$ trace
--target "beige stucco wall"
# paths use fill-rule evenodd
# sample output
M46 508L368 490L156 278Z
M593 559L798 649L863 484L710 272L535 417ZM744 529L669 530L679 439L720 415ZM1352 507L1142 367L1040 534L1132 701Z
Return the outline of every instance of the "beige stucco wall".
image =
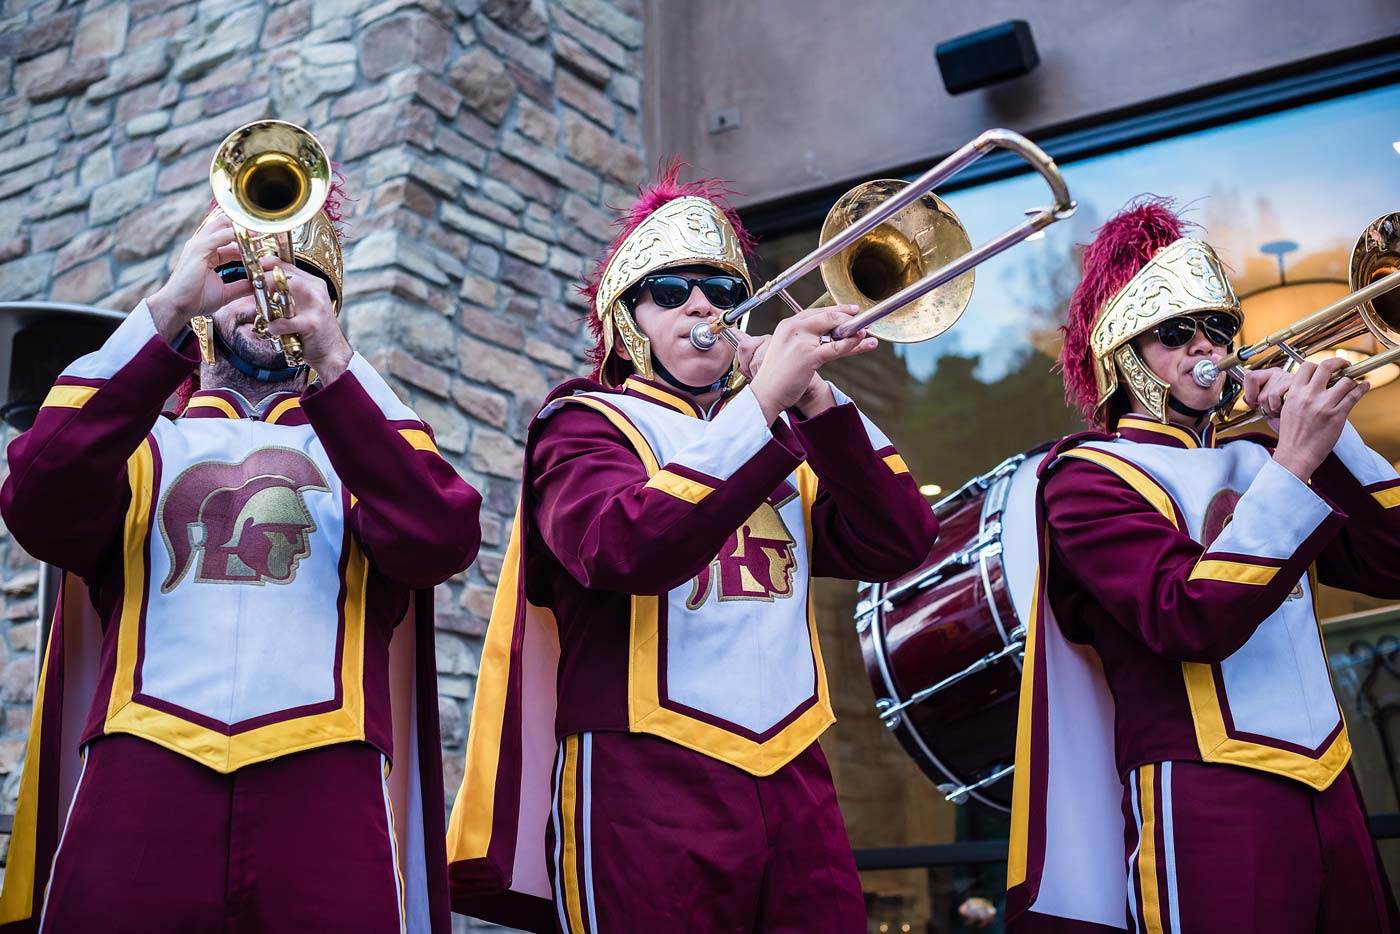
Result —
M951 151L989 126L1005 126L1028 133L1355 47L1400 33L1400 4L1392 0L1179 0L1169 3L1134 0L931 2L927 0L707 0L703 3L646 0L644 107L648 152L681 154L701 173L733 179L748 205L767 202L795 193L930 160ZM987 89L951 97L944 89L933 54L937 43L1010 19L1028 20L1042 61L1030 75ZM740 126L713 135L706 130L706 116L720 108L737 108Z

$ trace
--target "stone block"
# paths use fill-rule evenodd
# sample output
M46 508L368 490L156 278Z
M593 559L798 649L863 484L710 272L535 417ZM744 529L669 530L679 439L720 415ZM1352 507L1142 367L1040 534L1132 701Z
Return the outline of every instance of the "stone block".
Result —
M634 111L640 111L640 81L633 75L620 73L613 76L610 87L613 97L622 105Z
M124 128L127 136L132 139L157 134L167 129L171 121L171 115L169 111L157 111L155 112L147 113L128 121Z
M582 167L571 163L556 153L553 149L542 147L520 134L511 132L505 135L500 144L501 152L521 162L535 171L558 181L563 187L571 189L590 199L596 198L599 188L598 179L593 173ZM580 141L572 146L582 152L605 151L605 146L591 147ZM569 123L566 113L565 131L566 139L570 136ZM575 125L587 125L587 121L577 118ZM582 136L579 130L575 129L573 135ZM640 158L634 155L639 166Z
M521 323L499 312L466 306L459 310L458 319L465 331L490 342L512 350L518 350L524 347L525 335ZM512 299L511 307L516 303Z
M71 52L72 60L79 61L94 58L107 58L116 55L124 50L127 38L130 8L126 4L114 3L99 7L85 14L78 25Z
M0 243L0 263L4 263L27 254L30 248L30 242L28 238L23 236L13 236Z
M9 300L34 297L42 294L48 285L53 259L53 254L35 254L0 265L0 292Z
M491 124L499 124L508 109L517 89L515 81L511 78L500 59L485 47L475 46L456 58L449 69L448 78L454 88L461 94L466 105ZM491 141L479 139L476 141L486 143Z
M157 192L164 194L194 185L203 185L207 188L211 155L204 152L195 151L160 169L157 185Z
M509 410L509 401L505 396L459 381L453 383L450 391L452 400L471 417L499 428L504 428L507 422Z
M9 703L27 703L33 700L35 672L35 658L33 654L24 654L15 658L5 665L3 673L0 677L0 700Z
M461 705L458 701L448 698L439 698L438 703L439 729L442 742L447 745L461 745L465 740L467 720L463 714Z
M153 16L142 19L137 18L133 7L133 24L128 33L127 45L128 49L137 49L150 42L169 38L179 33L193 21L195 13L194 5L187 5L172 10L160 16Z
M19 93L36 103L73 95L106 77L108 73L108 62L104 59L91 59L47 72L36 74L22 84L17 73L15 83Z
M86 304L92 304L111 290L112 282L110 263L106 256L75 267L56 277L50 286L50 298L56 301L65 301Z
M552 79L554 71L554 63L552 54L541 45L534 45L527 41L502 29L488 18L478 18L474 23L482 41L507 60L517 64L538 78L547 81Z
M629 52L620 42L581 20L561 7L554 10L556 27L556 43L560 36L574 39L591 53L602 58L615 68L624 70L636 68Z
M370 24L360 36L360 67L366 79L374 81L402 67L419 66L430 72L440 72L444 66L451 36L441 22L424 12L410 9Z
M44 159L51 159L58 150L58 142L52 139L42 139L20 146L0 150L0 175L6 174L14 170L31 165Z
M129 172L135 171L155 158L155 139L141 139L124 143L116 148L116 169L119 175L125 175Z
M439 314L419 309L405 308L393 321L393 333L405 351L428 363L444 365L452 365L453 359L455 330L451 321ZM460 446L451 449L460 450L465 449Z
M37 253L47 252L64 244L88 227L81 212L69 212L53 218L35 222L30 229L30 249Z
M558 204L560 191L559 185L518 161L495 152L490 155L485 166L485 171L487 175L501 182L524 197L551 206Z
M241 8L227 15L204 21L201 34L191 43L181 49L174 62L173 75L178 81L189 82L207 75L220 65L237 55L245 55L256 46L264 19L264 9L260 4Z
M453 675L476 675L479 669L480 649L467 640L455 634L440 631L435 634L437 669L441 673Z
M94 189L90 200L88 222L92 225L101 225L119 219L143 204L148 200L153 190L157 173L157 166L149 165L127 175L117 178Z
M114 237L114 230L110 226L93 230L86 229L81 231L58 250L54 261L53 274L57 275L79 263L104 253L111 248Z
M385 355L385 365L390 374L439 398L446 399L449 395L451 384L451 377L443 371L428 365L404 351L394 348Z
M555 0L561 8L576 16L581 20L614 38L628 48L635 49L640 47L643 36L643 27L640 19L619 11L615 5L605 0Z
M542 267L506 255L501 261L500 276L502 281L530 294L549 299L558 299L561 292L561 283L557 276Z
M27 27L0 34L0 55L20 61L31 59L52 51L68 44L74 32L78 17L77 10L69 10L34 18ZM7 16L11 14L8 4L5 10Z
M462 95L439 79L420 70L397 72L389 80L390 95L395 97L412 96L426 103L445 118L451 120L463 103Z
M126 263L161 255L169 248L179 248L194 232L209 210L210 197L207 185L172 197L163 198L140 207L121 219L117 225L113 255L119 262Z
M526 342L525 347L526 354L533 359L537 360L564 370L569 370L573 368L576 362L570 353L554 344L531 336Z
M36 592L39 580L39 574L38 570L30 569L8 577L0 588L7 599L12 599L31 595Z
M340 161L347 162L402 142L411 142L425 149L430 148L438 118L430 109L420 104L389 101L352 117L346 124L338 155Z
M526 234L508 230L505 235L504 247L507 252L519 257L535 265L544 265L548 258L548 247L546 243Z
M457 339L458 366L462 375L472 380L502 389L513 394L522 406L529 407L542 401L549 388L543 376L535 366L522 361L518 353L501 349L461 334Z
M489 243L500 244L504 238L504 231L500 225L477 214L463 209L454 204L443 203L440 210L440 219L446 226L463 232L476 239Z
M10 650L16 652L31 652L35 650L37 642L38 627L36 623L12 625L9 629L7 635Z
M565 147L570 157L579 162L624 183L636 183L644 174L644 164L637 149L618 141L591 122L571 112L566 112L564 118Z
M612 131L615 123L615 108L611 99L602 91L568 72L561 72L555 84L556 93L562 102L574 108L599 124L608 131Z
M354 91L336 99L331 108L330 116L336 120L356 114L387 99L388 93L387 87L382 84L376 84L369 87Z
M561 32L554 39L554 53L557 62L577 76L600 88L606 86L612 74L611 66L575 39Z
M549 17L546 0L483 0L480 7L481 12L506 31L533 43L543 39L548 33Z
M472 468L487 474L505 478L512 478L520 476L524 449L509 437L501 433L479 427L473 434L470 453Z
M492 280L479 276L468 274L463 276L461 285L458 295L463 301L487 308L493 308L497 303L498 291L496 283Z
M309 0L293 0L293 2L274 7L267 17L260 39L261 47L267 49L273 48L291 40L304 37L311 27L311 5Z
M484 167L487 157L487 150L446 125L438 127L434 137L434 147L460 165L467 165L479 170Z
M453 405L425 397L420 397L415 401L414 408L419 417L431 427L438 446L443 451L460 454L466 452L471 432L470 424L465 416Z
M515 117L515 129L536 142L549 146L555 145L560 125L559 119L552 113L523 98L517 102Z

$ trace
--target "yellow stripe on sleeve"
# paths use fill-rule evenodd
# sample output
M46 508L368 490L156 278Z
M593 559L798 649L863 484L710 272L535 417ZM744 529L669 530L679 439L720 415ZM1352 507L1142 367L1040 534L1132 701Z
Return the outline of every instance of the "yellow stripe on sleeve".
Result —
M55 407L80 408L98 391L96 387L72 385L55 385L49 392L42 403L42 407Z
M1380 490L1371 495L1383 508L1391 508L1400 504L1400 486Z
M1276 567L1232 561L1212 559L1203 559L1198 561L1187 580L1209 580L1246 585L1261 586L1268 585L1280 570Z
M692 504L698 504L714 491L714 487L705 484L662 469L653 475L645 486L656 489Z
M909 469L901 455L897 454L886 455L883 459L884 462L894 475L897 475L909 473Z
M416 450L423 450L440 453L432 438L426 431L419 429L400 429L399 434Z

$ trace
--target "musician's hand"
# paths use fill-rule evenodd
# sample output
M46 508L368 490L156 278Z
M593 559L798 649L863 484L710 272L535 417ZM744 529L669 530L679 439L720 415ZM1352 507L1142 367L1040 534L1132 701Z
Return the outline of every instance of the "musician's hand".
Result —
M821 337L852 318L859 310L853 305L815 309L809 309L780 322L765 348L760 367L750 385L770 425L784 409L792 407L814 390L813 382L819 367L832 360L873 350L879 342L862 331L844 340L822 343Z
M207 225L186 242L175 262L167 282L147 299L147 304L159 333L169 342L176 343L191 319L199 315L210 314L231 301L249 294L249 283L244 279L226 285L214 271L217 266L240 259L241 255L234 237L231 220L221 212L217 212Z
M268 282L272 281L272 268L280 266L288 278L288 289L293 301L292 316L270 321L266 330L272 336L296 335L301 342L305 363L316 371L324 384L329 384L348 368L353 352L336 316L326 283L317 275L276 259L264 259Z
M1243 400L1248 407L1259 407L1271 430L1277 433L1279 429L1279 420L1284 398L1295 378L1295 374L1275 367L1264 369L1246 371L1243 392Z
M1369 383L1341 377L1333 386L1327 385L1334 376L1347 366L1347 360L1330 358L1318 364L1303 362L1293 376L1293 380L1283 401L1279 421L1279 442L1273 458L1305 483L1333 449L1353 408L1370 387Z
M762 335L754 336L740 331L736 331L739 335L739 345L736 351L738 357L740 372L747 379L752 380L758 371L772 339L772 335Z

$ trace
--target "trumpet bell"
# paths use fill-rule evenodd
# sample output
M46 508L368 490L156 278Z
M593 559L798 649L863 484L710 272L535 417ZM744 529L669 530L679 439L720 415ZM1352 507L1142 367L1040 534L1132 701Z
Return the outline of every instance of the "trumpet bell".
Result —
M1356 243L1350 261L1349 280L1352 291L1361 289L1400 269L1400 212L1382 215L1366 227ZM1358 306L1360 314L1367 327L1382 342L1392 347L1400 346L1400 289L1379 296Z
M293 230L310 221L322 207L329 193L332 176L330 162L323 148L313 135L297 125L281 121L262 120L234 130L221 144L211 163L210 182L217 205L236 223L261 234L276 234Z
M928 274L972 249L967 232L952 210L930 191L820 265L821 276L833 303L855 305L864 310L924 278ZM869 332L880 339L901 343L913 343L936 337L955 324L971 300L975 271L971 270L893 312L868 327ZM848 191L830 210L820 231L821 244L851 226L908 185L902 180L879 179L864 183Z

